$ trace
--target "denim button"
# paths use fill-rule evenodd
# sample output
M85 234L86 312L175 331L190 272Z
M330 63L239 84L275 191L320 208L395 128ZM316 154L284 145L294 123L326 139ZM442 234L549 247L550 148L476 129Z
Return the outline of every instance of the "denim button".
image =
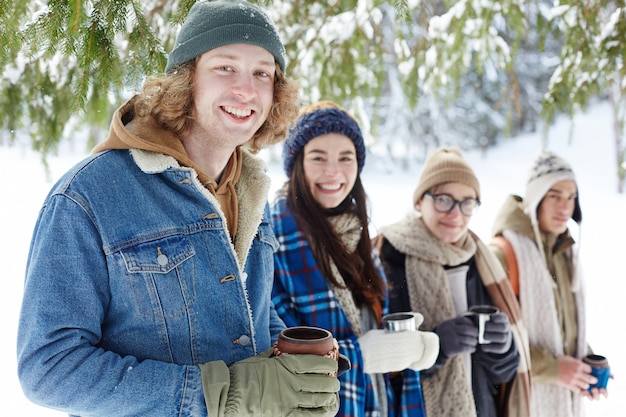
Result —
M167 265L168 261L168 257L166 255L162 254L161 254L157 256L157 261L160 266L164 266Z
M243 346L247 346L250 342L250 338L246 335L242 335L238 340L239 344Z

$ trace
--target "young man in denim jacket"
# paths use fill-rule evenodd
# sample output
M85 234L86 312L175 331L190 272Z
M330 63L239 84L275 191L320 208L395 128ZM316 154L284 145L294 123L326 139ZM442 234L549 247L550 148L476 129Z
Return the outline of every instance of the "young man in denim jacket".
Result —
M338 408L338 380L328 375L338 370L335 360L311 355L285 355L270 358L270 348L283 326L270 301L276 241L269 222L266 198L269 184L262 162L250 154L283 138L297 111L297 87L284 78L285 52L274 25L261 9L243 1L200 1L192 7L168 59L165 75L147 80L141 92L115 111L108 139L94 150L94 154L70 170L52 189L43 206L35 228L28 261L17 345L19 378L26 396L37 404L80 416L283 416L312 409L324 416L334 415Z

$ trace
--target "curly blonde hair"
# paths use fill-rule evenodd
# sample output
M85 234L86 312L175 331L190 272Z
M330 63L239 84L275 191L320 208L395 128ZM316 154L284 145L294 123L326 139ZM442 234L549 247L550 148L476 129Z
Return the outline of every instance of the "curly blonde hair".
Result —
M150 114L162 128L169 130L179 136L189 129L195 118L193 89L196 60L192 60L180 66L173 72L163 75L149 77L144 84L141 93L136 101L135 110L138 116L144 116ZM272 106L266 120L247 144L250 151L255 153L262 149L284 140L291 124L295 121L299 111L298 101L299 95L299 87L297 83L286 78L277 64Z

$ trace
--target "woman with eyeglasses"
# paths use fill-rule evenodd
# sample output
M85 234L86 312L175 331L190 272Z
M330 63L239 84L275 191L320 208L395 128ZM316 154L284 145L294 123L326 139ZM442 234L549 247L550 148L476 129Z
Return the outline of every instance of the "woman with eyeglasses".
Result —
M480 206L480 184L473 171L457 148L445 147L436 150L427 158L413 197L415 210L398 222L380 229L380 235L376 238L389 284L389 312L420 311L424 317L423 329L435 331L440 339L440 352L435 364L422 372L422 386L427 416L462 416L466 417L529 416L529 405L528 340L516 299L503 268L487 247L469 228L469 222ZM496 306L497 310L484 325L484 343L479 344L479 330L467 310L478 305Z

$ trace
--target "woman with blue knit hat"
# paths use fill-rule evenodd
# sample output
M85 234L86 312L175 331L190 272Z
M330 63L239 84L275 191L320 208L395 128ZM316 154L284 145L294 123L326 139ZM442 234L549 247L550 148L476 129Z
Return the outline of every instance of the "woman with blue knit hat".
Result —
M339 377L341 383L339 416L423 416L418 370L431 366L438 351L437 336L417 330L422 318L417 313L414 331L391 333L381 330L381 319L386 310L386 281L373 249L368 230L368 216L366 198L360 175L365 163L366 151L362 133L355 119L335 103L323 101L303 109L295 124L290 130L283 148L284 166L288 179L272 206L272 221L280 245L275 255L275 281L272 294L276 310L287 326L303 325L326 328L335 335L341 352L350 359L353 368ZM404 384L404 395L395 398L389 381L392 376Z
M240 1L195 1L169 55L165 74L147 80L142 90L114 113L108 139L95 148L93 154L68 172L54 187L40 211L29 254L18 335L18 373L25 395L37 404L80 416L223 417L290 416L299 415L334 416L338 409L337 360L313 355L273 355L272 347L284 325L272 306L273 254L276 243L270 222L267 198L270 182L263 162L252 154L283 139L298 113L296 85L285 77L285 52L273 23L259 6Z
M528 328L531 359L533 417L578 417L584 415L581 398L599 399L601 394L608 395L605 389L589 388L597 379L591 375L591 367L582 360L586 354L592 353L587 343L585 314L584 289L578 259L578 250L569 228L569 223L573 221L580 226L582 219L579 192L574 171L568 162L550 150L542 149L535 156L529 166L524 197L513 195L508 196L496 218L493 231L492 249L508 273L520 302L523 318Z

